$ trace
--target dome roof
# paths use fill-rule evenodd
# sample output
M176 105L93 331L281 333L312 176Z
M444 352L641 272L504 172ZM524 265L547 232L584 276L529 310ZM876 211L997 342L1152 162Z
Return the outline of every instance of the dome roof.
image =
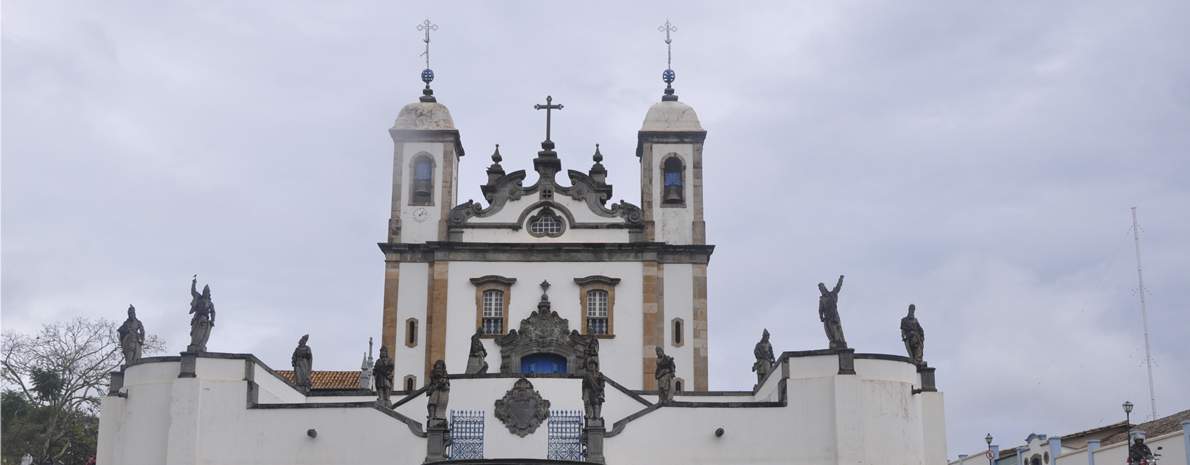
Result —
M449 111L446 106L436 102L415 102L405 106L401 110L392 129L419 130L451 130L456 129Z
M643 131L703 131L693 107L675 100L659 102L653 105L648 111L641 129Z

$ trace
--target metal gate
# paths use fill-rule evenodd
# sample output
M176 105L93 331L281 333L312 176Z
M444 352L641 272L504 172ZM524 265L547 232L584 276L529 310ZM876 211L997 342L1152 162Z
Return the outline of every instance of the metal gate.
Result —
M448 456L450 460L471 459L483 459L484 424L484 411L477 411L465 410L459 411L451 410L451 444Z
M548 459L553 460L576 461L583 461L583 456L581 438L583 426L583 411L552 410L548 419Z

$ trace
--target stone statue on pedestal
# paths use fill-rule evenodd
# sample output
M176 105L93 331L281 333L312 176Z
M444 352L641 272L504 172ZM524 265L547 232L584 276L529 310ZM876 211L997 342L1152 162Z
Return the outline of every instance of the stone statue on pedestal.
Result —
M605 399L605 382L600 372L597 348L597 341L592 337L592 342L588 347L584 360L582 387L582 396L584 403L586 417L590 419L601 418L601 406Z
M291 357L291 361L293 368L293 380L295 384L308 394L312 387L312 352L310 347L306 345L309 335L304 335L300 339L297 347Z
M766 376L773 371L775 360L772 346L769 340L770 335L766 328L762 334L762 339L755 345L754 354L756 361L751 369L758 374L758 383L763 382Z
M374 364L372 373L376 391L378 394L378 401L387 408L391 405L389 397L393 387L393 377L395 366L393 359L390 356L386 345L382 344L379 353L379 357Z
M190 313L194 315L191 321L191 342L187 348L187 352L206 352L206 344L215 321L215 311L211 299L209 285L205 286L201 294L196 291L197 278L195 274L192 284L191 292L192 298Z
M428 423L433 423L437 420L446 421L447 410L450 386L445 361L441 360L436 361L430 373L430 377L427 391L427 395Z
M657 381L659 394L658 403L667 403L673 401L673 381L675 374L676 366L673 357L667 356L659 345L656 348L656 364L655 377Z
M128 318L120 327L117 332L119 337L121 348L126 365L141 358L145 334L143 324L136 318L134 306L130 305L128 311Z
M923 359L924 339L924 331L915 317L915 304L910 304L908 308L908 315L901 319L900 329L902 337L909 356L915 363L921 366L926 365Z
M819 305L819 311L820 319L824 324L826 334L830 343L829 349L843 349L847 348L847 344L843 332L837 306L838 300L838 294L841 288L845 276L841 275L836 285L832 290L828 290L824 283L819 283L818 286L821 293Z
M471 338L471 345L469 357L465 372L467 374L480 374L487 373L489 366L486 360L487 352L480 337L485 333L481 325L476 331Z

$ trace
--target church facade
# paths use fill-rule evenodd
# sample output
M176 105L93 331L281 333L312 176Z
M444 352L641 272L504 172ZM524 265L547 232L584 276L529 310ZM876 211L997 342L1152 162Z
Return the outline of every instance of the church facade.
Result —
M942 465L947 458L943 396L935 387L933 368L904 356L857 353L840 340L828 349L773 353L757 344L759 376L753 390L708 391L707 266L714 247L706 244L703 211L702 159L705 134L694 111L667 88L662 100L648 108L637 138L641 188L640 204L616 201L597 147L589 169L564 171L548 132L531 170L506 171L496 149L479 202L459 199L458 173L465 153L448 109L434 98L427 82L423 97L403 108L389 132L394 143L392 197L387 236L379 245L386 264L381 335L385 356L376 361L374 385L393 389L323 384L334 375L315 371L310 389L249 354L207 352L204 347L174 356L137 359L113 374L110 393L102 401L98 463L191 465L202 464L413 464L434 462L559 464L578 461L612 464L744 463ZM546 113L560 107L547 98Z
M654 371L657 346L676 359L679 390L707 391L707 265L714 247L706 244L702 192L702 145L706 135L693 109L673 98L650 107L638 139L642 204L611 201L613 190L597 149L588 171L564 170L548 134L533 162L533 172L504 170L497 147L482 190L484 202L459 200L458 171L464 152L448 109L429 94L402 109L390 133L395 144L391 215L387 242L381 243L386 265L382 339L396 362L396 372L406 390L422 386L434 361L444 360L449 367L467 361L470 337L479 329L488 354L501 354L500 338L514 330L517 323L534 312L543 293L548 296L552 309L582 335L599 339L600 355L617 362L602 367L607 375L634 389L657 389ZM491 363L493 372L576 372L574 354L562 349L521 354L517 349Z

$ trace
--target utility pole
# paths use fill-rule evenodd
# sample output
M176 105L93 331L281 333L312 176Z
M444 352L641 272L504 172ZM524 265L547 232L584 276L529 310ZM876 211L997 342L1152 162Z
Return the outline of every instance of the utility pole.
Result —
M1155 392L1154 388L1149 335L1147 320L1147 313L1145 301L1145 295L1146 291L1143 282L1143 273L1141 265L1141 261L1136 207L1132 207L1133 227L1138 272L1139 290L1145 341L1146 361L1148 372L1150 395L1153 420L1158 418L1155 401Z

